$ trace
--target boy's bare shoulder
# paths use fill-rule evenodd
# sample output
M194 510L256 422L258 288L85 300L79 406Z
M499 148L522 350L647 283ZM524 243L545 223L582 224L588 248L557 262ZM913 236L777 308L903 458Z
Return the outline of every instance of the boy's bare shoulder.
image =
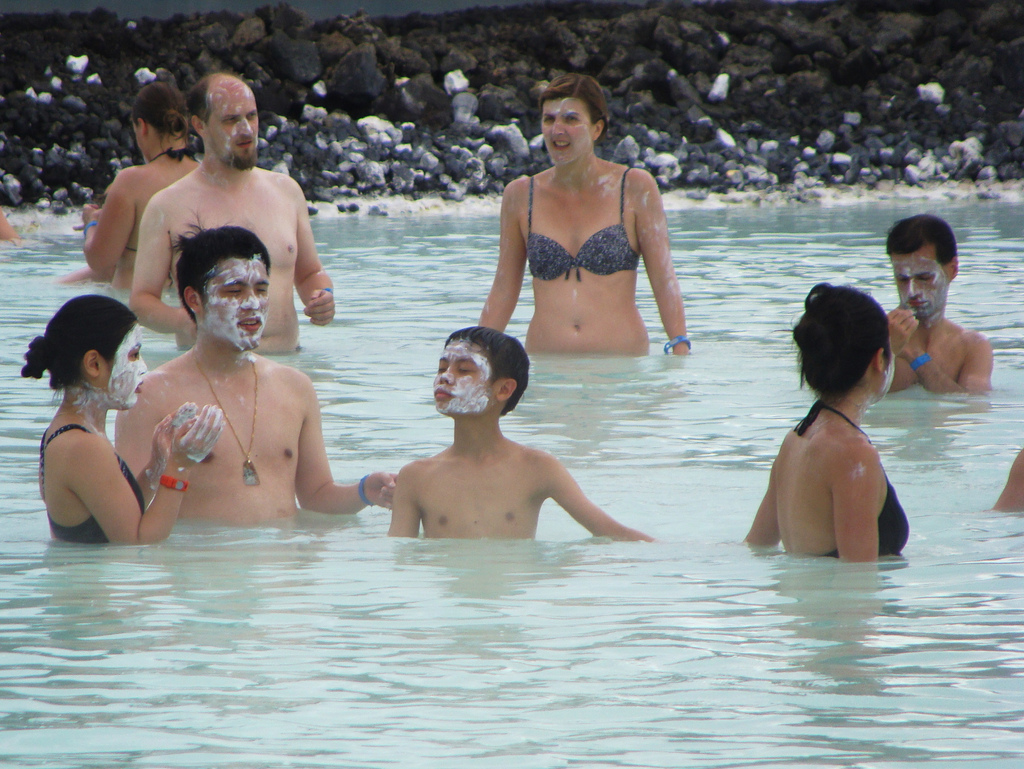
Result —
M430 457L413 460L402 467L398 473L397 482L400 488L414 491L423 488L432 481L445 473L445 461L443 457L446 452L441 452L440 454Z
M510 452L509 463L518 467L517 473L524 484L524 488L532 488L535 494L549 495L567 471L561 461L553 455L542 450L513 443Z
M519 453L519 460L523 462L528 462L539 467L562 467L561 461L553 455L534 447L513 442L512 444Z
M400 471L400 475L404 474L408 476L420 476L438 471L443 468L446 463L446 456L449 450L447 449L433 456L417 459L410 462L403 466Z

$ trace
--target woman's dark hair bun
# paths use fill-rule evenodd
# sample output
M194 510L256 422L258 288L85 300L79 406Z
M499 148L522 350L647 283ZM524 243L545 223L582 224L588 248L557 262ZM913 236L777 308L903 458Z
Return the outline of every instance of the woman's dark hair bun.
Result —
M33 338L25 355L26 363L22 370L23 377L41 378L44 371L50 371L50 388L60 390L79 384L82 378L82 359L89 350L96 350L106 361L111 361L119 345L138 320L133 312L121 302L104 295L82 295L67 301L47 324L45 335Z
M28 350L24 357L26 362L21 371L22 377L28 377L40 379L51 364L53 355L53 346L45 336L37 336L30 342Z
M801 379L820 394L839 395L848 391L862 378L872 357L882 348L889 355L888 323L886 315L876 301L866 294L849 286L837 286L824 283L814 286L806 298L804 314L792 332L799 351Z

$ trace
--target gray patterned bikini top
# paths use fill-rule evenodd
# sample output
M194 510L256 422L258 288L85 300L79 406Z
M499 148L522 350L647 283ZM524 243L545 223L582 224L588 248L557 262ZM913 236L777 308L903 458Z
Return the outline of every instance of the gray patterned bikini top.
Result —
M562 274L567 280L575 267L577 280L581 280L580 269L585 269L594 274L603 276L626 270L637 270L640 257L630 246L623 222L625 183L628 170L623 173L620 192L620 223L602 229L590 236L580 248L575 258L558 242L547 236L532 232L532 215L534 179L530 179L528 218L529 230L526 249L530 272L533 277L543 280L551 280Z

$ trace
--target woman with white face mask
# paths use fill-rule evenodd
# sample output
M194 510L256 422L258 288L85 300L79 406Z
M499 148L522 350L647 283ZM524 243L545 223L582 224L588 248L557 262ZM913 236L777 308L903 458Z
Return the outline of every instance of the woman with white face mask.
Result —
M642 258L667 336L657 344L667 354L686 355L690 348L683 304L671 256L667 225L657 182L646 170L612 163L597 156L594 146L607 132L608 111L601 87L592 77L574 73L556 77L540 94L541 127L552 167L532 177L522 177L508 184L503 194L498 264L492 287L480 317L479 325L504 331L517 304L527 266L532 279L534 311L524 343L528 352L644 356L651 350L648 332L635 302L639 263Z
M168 415L154 430L152 455L139 483L115 452L106 434L107 411L127 409L134 405L146 368L141 356L141 333L134 313L118 301L105 296L89 295L70 299L48 323L45 334L31 341L21 376L40 379L48 369L51 388L62 395L61 404L42 438L40 450L40 485L53 539L84 543L150 543L166 539L176 520L190 469L207 455L221 433L224 418L218 408L207 406L198 412L193 404L184 404L177 414Z
M909 531L908 520L882 467L878 453L860 426L865 410L885 395L892 381L894 358L909 336L905 327L890 321L875 299L851 287L835 287L824 283L813 287L805 302L805 313L792 333L798 347L802 382L806 382L818 396L808 415L786 437L771 470L768 489L745 541L754 546L776 546L780 540L788 553L831 556L853 561L873 561L883 555L898 555L906 543Z

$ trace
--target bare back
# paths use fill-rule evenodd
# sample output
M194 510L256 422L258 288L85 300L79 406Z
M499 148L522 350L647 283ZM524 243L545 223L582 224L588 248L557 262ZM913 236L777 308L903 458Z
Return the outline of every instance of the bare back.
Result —
M766 530L775 529L787 552L820 555L839 550L843 539L874 539L864 549L874 557L877 553L877 519L885 501L886 481L877 452L865 435L836 415L823 412L802 436L791 430L785 438L772 469L768 490L759 510L748 540L758 544L772 540L771 536L759 543Z
M124 187L132 199L133 217L131 230L111 282L113 288L127 291L131 289L138 246L139 234L143 213L150 200L156 193L182 179L198 167L198 163L191 158L185 157L180 160L161 158L150 164L125 169L118 174L118 178L131 172Z

